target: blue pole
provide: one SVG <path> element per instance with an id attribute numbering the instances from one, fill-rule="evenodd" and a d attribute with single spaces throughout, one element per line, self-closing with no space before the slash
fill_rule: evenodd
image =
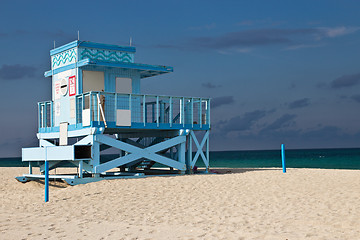
<path id="1" fill-rule="evenodd" d="M 286 173 L 285 157 L 285 146 L 283 143 L 281 146 L 282 163 L 283 173 Z"/>
<path id="2" fill-rule="evenodd" d="M 49 167 L 47 159 L 47 147 L 45 147 L 45 202 L 48 202 L 49 200 Z"/>

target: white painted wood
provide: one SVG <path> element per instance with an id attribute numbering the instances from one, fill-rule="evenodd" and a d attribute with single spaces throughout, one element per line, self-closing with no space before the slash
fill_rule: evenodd
<path id="1" fill-rule="evenodd" d="M 83 126 L 90 126 L 90 109 L 84 109 L 82 112 L 82 122 Z"/>
<path id="2" fill-rule="evenodd" d="M 119 126 L 131 126 L 131 110 L 118 109 L 116 113 L 116 125 Z"/>
<path id="3" fill-rule="evenodd" d="M 116 92 L 119 93 L 131 94 L 132 92 L 132 79 L 130 78 L 123 78 L 117 77 L 116 80 Z"/>
<path id="4" fill-rule="evenodd" d="M 50 146 L 45 148 L 45 147 L 25 148 L 22 149 L 22 157 L 24 161 L 44 161 L 45 159 L 49 161 L 53 161 L 74 160 L 74 146 L 72 145 L 70 146 Z"/>
<path id="5" fill-rule="evenodd" d="M 83 71 L 83 93 L 91 91 L 104 91 L 104 72 L 98 71 Z"/>
<path id="6" fill-rule="evenodd" d="M 59 144 L 60 146 L 64 146 L 68 145 L 68 122 L 64 122 L 60 123 L 60 133 Z"/>
<path id="7" fill-rule="evenodd" d="M 76 116 L 76 112 L 75 108 L 76 110 L 76 104 L 74 96 L 73 98 L 70 98 L 70 118 L 75 118 Z"/>

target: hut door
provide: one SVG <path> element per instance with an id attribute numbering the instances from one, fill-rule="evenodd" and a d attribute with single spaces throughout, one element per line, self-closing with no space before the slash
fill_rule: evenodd
<path id="1" fill-rule="evenodd" d="M 104 72 L 100 71 L 85 71 L 84 69 L 82 79 L 83 77 L 83 93 L 89 92 L 92 91 L 102 92 L 105 90 L 104 87 Z M 82 115 L 83 121 L 83 126 L 89 126 L 91 121 L 97 121 L 97 119 L 95 119 L 97 115 L 94 114 L 94 110 L 93 108 L 91 112 L 90 109 L 90 97 L 89 95 L 85 96 L 85 103 Z M 92 95 L 93 97 L 91 100 L 92 102 L 92 106 L 97 105 L 97 98 Z M 101 121 L 103 121 L 102 116 L 101 117 Z M 104 106 L 102 106 L 103 108 L 104 110 Z"/>
<path id="2" fill-rule="evenodd" d="M 125 95 L 123 96 L 120 94 L 131 94 L 132 92 L 132 79 L 130 78 L 125 78 L 117 77 L 116 80 L 116 93 L 120 93 L 117 97 L 117 101 L 125 104 L 121 109 L 117 109 L 116 112 L 116 125 L 119 126 L 131 126 L 131 120 L 132 112 L 136 112 L 136 111 L 140 112 L 140 101 L 138 104 L 137 101 L 132 99 L 132 106 L 131 104 L 132 111 L 130 108 L 129 101 L 129 97 Z"/>

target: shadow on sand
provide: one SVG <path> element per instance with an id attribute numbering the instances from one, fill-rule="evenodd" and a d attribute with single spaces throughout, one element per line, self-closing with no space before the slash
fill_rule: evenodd
<path id="1" fill-rule="evenodd" d="M 212 168 L 211 167 L 210 172 L 217 174 L 227 174 L 238 173 L 242 173 L 254 171 L 262 171 L 277 170 L 277 168 Z M 202 170 L 204 169 L 200 169 L 198 170 Z"/>

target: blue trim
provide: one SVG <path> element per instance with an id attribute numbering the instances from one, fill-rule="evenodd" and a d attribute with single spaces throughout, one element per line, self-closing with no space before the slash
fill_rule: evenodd
<path id="1" fill-rule="evenodd" d="M 74 41 L 69 43 L 61 46 L 52 50 L 50 50 L 50 56 L 57 54 L 69 49 L 76 47 L 80 41 L 76 40 Z"/>
<path id="2" fill-rule="evenodd" d="M 74 47 L 82 47 L 97 48 L 101 49 L 114 50 L 127 52 L 134 53 L 136 52 L 136 48 L 134 47 L 121 46 L 108 44 L 97 43 L 85 41 L 80 41 L 76 40 L 72 42 L 71 42 L 51 50 L 50 51 L 50 56 L 60 53 Z"/>
<path id="3" fill-rule="evenodd" d="M 97 43 L 91 42 L 87 42 L 87 41 L 85 42 L 81 42 L 79 45 L 79 47 L 84 47 L 93 48 L 104 49 L 111 50 L 122 51 L 134 53 L 136 52 L 136 48 L 135 47 L 125 46 L 114 45 L 108 44 Z"/>
<path id="4" fill-rule="evenodd" d="M 75 62 L 74 64 L 70 64 L 63 67 L 58 68 L 53 70 L 46 71 L 44 74 L 45 77 L 49 77 L 55 74 L 65 71 L 76 68 L 77 66 L 77 65 Z"/>
<path id="5" fill-rule="evenodd" d="M 210 129 L 209 125 L 204 125 L 200 126 L 200 124 L 194 124 L 192 127 L 192 124 L 185 124 L 185 126 L 182 125 L 184 124 L 172 124 L 171 128 L 169 123 L 160 123 L 158 128 L 156 123 L 146 123 L 145 127 L 144 124 L 145 123 L 141 123 L 133 122 L 130 127 L 126 127 L 116 126 L 116 122 L 107 122 L 108 129 L 138 129 L 159 130 L 178 130 L 182 129 L 201 130 L 210 130 Z M 68 130 L 71 131 L 78 130 L 91 127 L 105 127 L 104 122 L 92 121 L 90 125 L 91 126 L 87 126 L 83 127 L 82 124 L 73 124 L 68 126 Z M 45 128 L 39 128 L 38 131 L 40 133 L 44 133 L 59 132 L 59 127 L 47 127 Z"/>

